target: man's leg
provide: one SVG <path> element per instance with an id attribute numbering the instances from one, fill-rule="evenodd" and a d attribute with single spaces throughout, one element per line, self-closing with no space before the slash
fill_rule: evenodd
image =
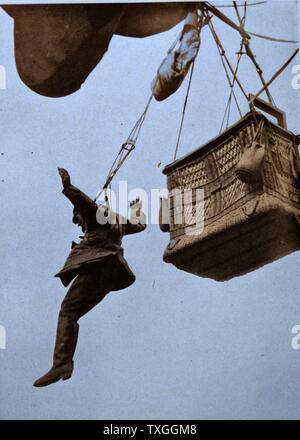
<path id="1" fill-rule="evenodd" d="M 73 357 L 76 346 L 79 326 L 77 322 L 80 318 L 98 304 L 106 295 L 109 291 L 105 284 L 105 277 L 100 267 L 91 266 L 87 268 L 79 274 L 73 282 L 66 295 L 62 303 L 58 319 L 56 340 L 53 358 L 53 366 L 50 371 L 35 382 L 34 386 L 39 387 L 46 386 L 61 379 L 65 380 L 71 377 L 73 369 Z"/>

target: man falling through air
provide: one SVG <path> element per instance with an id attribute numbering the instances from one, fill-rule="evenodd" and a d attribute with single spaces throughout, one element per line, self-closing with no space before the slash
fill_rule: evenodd
<path id="1" fill-rule="evenodd" d="M 73 217 L 73 222 L 82 228 L 84 235 L 82 241 L 78 244 L 73 243 L 71 252 L 67 259 L 63 268 L 56 276 L 60 278 L 64 286 L 68 286 L 73 279 L 73 281 L 62 303 L 58 318 L 57 331 L 53 359 L 53 367 L 33 384 L 37 387 L 42 387 L 58 381 L 68 379 L 72 376 L 73 366 L 73 358 L 77 341 L 79 326 L 77 321 L 99 303 L 109 292 L 124 289 L 134 283 L 135 277 L 123 256 L 122 239 L 124 235 L 137 233 L 143 231 L 146 227 L 145 215 L 141 211 L 141 202 L 137 199 L 131 203 L 131 216 L 129 220 L 107 210 L 105 214 L 108 222 L 99 221 L 99 206 L 71 183 L 70 177 L 66 169 L 58 168 L 62 180 L 63 188 L 63 194 L 74 204 Z"/>

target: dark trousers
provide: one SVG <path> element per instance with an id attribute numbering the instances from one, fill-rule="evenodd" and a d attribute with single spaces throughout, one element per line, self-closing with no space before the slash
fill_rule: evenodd
<path id="1" fill-rule="evenodd" d="M 110 292 L 110 281 L 111 273 L 107 271 L 105 265 L 89 265 L 82 269 L 78 276 L 73 281 L 61 305 L 61 308 L 59 314 L 60 317 L 67 317 L 76 322 L 84 315 L 101 302 L 106 295 Z"/>
<path id="2" fill-rule="evenodd" d="M 62 303 L 58 318 L 57 331 L 53 359 L 53 367 L 60 367 L 71 364 L 76 347 L 79 327 L 77 321 L 99 303 L 101 302 L 106 295 L 110 292 L 113 285 L 114 273 L 113 267 L 110 271 L 108 265 L 104 264 L 88 265 L 83 268 L 72 283 Z"/>

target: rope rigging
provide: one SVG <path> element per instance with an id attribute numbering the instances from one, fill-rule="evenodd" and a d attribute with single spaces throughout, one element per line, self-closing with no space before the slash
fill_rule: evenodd
<path id="1" fill-rule="evenodd" d="M 104 192 L 105 196 L 105 202 L 109 204 L 108 195 L 108 191 L 111 187 L 111 183 L 113 179 L 119 170 L 130 154 L 135 148 L 140 132 L 144 122 L 152 100 L 153 95 L 152 93 L 149 99 L 143 112 L 133 127 L 125 143 L 121 147 L 109 171 L 104 184 L 98 192 L 94 200 L 96 202 Z M 170 47 L 168 53 L 172 52 L 176 46 L 181 37 L 182 31 L 177 37 Z"/>
<path id="2" fill-rule="evenodd" d="M 176 160 L 177 155 L 180 142 L 181 138 L 182 131 L 185 118 L 186 110 L 190 93 L 193 76 L 195 64 L 196 59 L 199 52 L 199 49 L 198 51 L 194 60 L 193 60 L 190 72 L 189 80 L 187 89 L 183 106 L 182 114 L 180 124 L 174 155 L 174 160 Z M 207 23 L 207 19 L 198 9 L 197 11 L 199 23 L 199 36 L 202 29 Z"/>
<path id="3" fill-rule="evenodd" d="M 112 181 L 115 176 L 123 164 L 134 149 L 140 133 L 152 100 L 153 94 L 149 99 L 143 112 L 135 124 L 130 133 L 125 143 L 121 147 L 109 171 L 104 184 L 95 197 L 94 201 L 97 201 L 104 192 L 105 194 L 105 201 L 108 202 L 107 191 L 110 187 Z"/>
<path id="4" fill-rule="evenodd" d="M 212 22 L 213 21 L 210 21 L 209 26 L 214 39 L 220 54 L 223 66 L 226 72 L 227 79 L 231 87 L 231 82 L 229 74 L 227 67 L 228 67 L 232 74 L 234 79 L 238 85 L 242 93 L 248 102 L 248 96 L 237 75 L 236 75 L 234 70 L 228 58 L 225 50 L 217 34 L 214 26 Z"/>
<path id="5" fill-rule="evenodd" d="M 232 86 L 233 82 L 232 83 L 228 69 L 228 67 L 233 77 L 233 81 L 237 83 L 242 93 L 248 102 L 248 96 L 237 75 L 236 70 L 237 69 L 234 70 L 226 54 L 226 52 L 217 34 L 214 26 L 212 22 L 213 21 L 210 21 L 209 26 L 211 32 L 219 52 L 222 64 L 225 71 L 227 80 L 231 89 L 238 109 L 240 114 L 241 114 L 241 112 L 236 95 L 234 91 Z"/>
<path id="6" fill-rule="evenodd" d="M 174 158 L 175 161 L 177 156 L 180 141 L 182 132 L 183 124 L 184 122 L 187 105 L 190 92 L 190 91 L 193 75 L 195 63 L 195 59 L 192 64 L 189 80 L 188 86 L 184 102 L 181 120 L 179 129 L 177 141 L 175 149 Z"/>
<path id="7" fill-rule="evenodd" d="M 257 1 L 259 2 L 249 3 L 248 2 L 248 6 L 255 6 L 262 5 L 267 3 L 267 1 Z M 226 5 L 222 4 L 222 5 L 217 4 L 215 5 L 214 6 L 214 7 L 221 8 L 232 8 L 235 6 L 231 5 Z M 239 4 L 236 6 L 241 7 L 239 6 L 244 6 L 244 4 Z"/>
<path id="8" fill-rule="evenodd" d="M 237 52 L 238 57 L 236 66 L 235 71 L 235 75 L 233 79 L 232 83 L 230 87 L 230 92 L 224 115 L 221 126 L 220 133 L 224 130 L 223 129 L 226 117 L 227 116 L 226 126 L 226 130 L 229 127 L 230 115 L 231 110 L 232 98 L 234 94 L 234 86 L 236 81 L 235 79 L 238 73 L 238 72 L 243 54 L 244 42 L 244 40 L 242 39 L 239 50 L 238 54 Z M 244 11 L 242 19 L 243 24 L 245 24 L 247 15 L 247 7 L 248 5 L 246 1 L 244 4 Z M 242 117 L 242 115 L 241 111 L 239 111 L 240 117 Z"/>
<path id="9" fill-rule="evenodd" d="M 250 46 L 250 40 L 244 38 L 244 44 L 247 56 L 250 58 L 254 65 L 264 87 L 265 87 L 265 91 L 269 100 L 270 104 L 275 105 L 273 98 L 267 86 L 266 82 L 264 78 L 263 72 L 260 66 L 256 60 L 255 56 Z M 233 3 L 239 23 L 240 23 L 241 34 L 245 31 L 244 26 L 244 24 L 239 12 L 236 1 L 233 2 Z"/>
<path id="10" fill-rule="evenodd" d="M 293 40 L 284 40 L 252 33 L 245 30 L 245 26 L 248 7 L 266 3 L 262 1 L 254 3 L 250 3 L 246 1 L 241 5 L 234 1 L 232 5 L 217 6 L 220 7 L 230 7 L 234 8 L 238 20 L 237 24 L 208 2 L 202 2 L 198 3 L 195 9 L 197 13 L 199 22 L 199 36 L 203 27 L 207 24 L 218 50 L 227 81 L 229 85 L 230 91 L 223 118 L 220 132 L 221 134 L 226 121 L 226 129 L 229 126 L 232 103 L 234 100 L 241 119 L 243 116 L 234 88 L 237 85 L 250 106 L 250 111 L 254 111 L 254 101 L 265 91 L 270 105 L 275 107 L 275 102 L 269 90 L 270 85 L 283 71 L 290 63 L 298 53 L 299 49 L 291 56 L 287 62 L 283 65 L 269 81 L 265 80 L 263 72 L 250 46 L 251 35 L 259 38 L 263 38 L 271 41 L 287 43 L 297 43 Z M 153 97 L 153 91 L 144 110 L 133 127 L 126 141 L 121 147 L 109 171 L 104 184 L 97 194 L 94 200 L 97 201 L 104 192 L 105 195 L 105 202 L 109 204 L 108 193 L 113 179 L 121 167 L 132 152 L 134 150 Z M 227 25 L 239 32 L 241 37 L 241 41 L 236 64 L 234 69 L 229 59 L 212 21 L 214 15 Z M 246 91 L 241 82 L 238 75 L 240 65 L 243 55 L 247 55 L 254 65 L 261 81 L 262 87 L 256 95 L 249 95 Z M 190 66 L 189 78 L 181 116 L 174 156 L 174 160 L 176 160 L 181 138 L 186 112 L 188 102 L 190 94 L 196 59 L 199 51 L 198 50 Z M 176 46 L 183 36 L 183 29 L 182 31 L 168 50 L 168 54 L 172 53 Z M 239 7 L 244 7 L 243 15 L 239 12 Z"/>
<path id="11" fill-rule="evenodd" d="M 263 39 L 274 42 L 280 43 L 297 44 L 300 42 L 297 40 L 285 39 L 272 37 L 263 35 L 248 31 L 249 34 L 253 36 L 258 38 Z"/>

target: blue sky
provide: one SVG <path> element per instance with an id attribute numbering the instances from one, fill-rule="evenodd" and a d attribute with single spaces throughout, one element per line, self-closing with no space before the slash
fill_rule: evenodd
<path id="1" fill-rule="evenodd" d="M 73 378 L 44 389 L 34 389 L 31 383 L 51 366 L 57 315 L 65 290 L 53 276 L 61 267 L 78 232 L 72 221 L 71 206 L 61 193 L 61 185 L 56 169 L 61 166 L 69 170 L 75 184 L 92 196 L 97 192 L 121 144 L 126 138 L 149 97 L 151 82 L 161 61 L 182 26 L 144 40 L 114 36 L 109 51 L 78 92 L 65 98 L 53 99 L 34 94 L 21 81 L 16 71 L 13 50 L 13 28 L 11 18 L 0 10 L 0 64 L 6 68 L 7 88 L 0 91 L 1 141 L 0 172 L 1 197 L 0 322 L 7 330 L 7 349 L 0 351 L 0 418 L 32 419 L 133 419 L 298 418 L 300 409 L 300 352 L 291 349 L 292 327 L 300 323 L 299 282 L 299 253 L 293 254 L 246 276 L 222 283 L 195 277 L 162 262 L 162 255 L 169 237 L 151 224 L 145 233 L 124 239 L 125 255 L 137 276 L 137 282 L 126 291 L 111 294 L 80 322 L 80 333 Z M 161 168 L 172 160 L 187 82 L 166 102 L 152 104 L 135 151 L 120 172 L 119 179 L 128 180 L 128 188 L 162 188 L 166 183 Z M 207 29 L 205 29 L 195 71 L 179 153 L 179 157 L 206 142 L 218 133 L 229 92 L 218 54 Z M 294 39 L 299 37 L 296 1 L 270 1 L 265 5 L 249 8 L 247 26 L 250 31 Z M 291 87 L 291 66 L 271 87 L 277 105 L 286 111 L 289 129 L 299 132 L 299 92 Z M 295 47 L 253 39 L 253 47 L 268 79 L 289 56 Z M 241 69 L 241 80 L 250 93 L 261 88 L 254 69 L 245 59 Z M 215 20 L 224 44 L 232 58 L 239 47 L 239 36 Z M 247 103 L 240 97 L 242 108 L 247 112 Z M 234 111 L 231 123 L 239 118 Z"/>

